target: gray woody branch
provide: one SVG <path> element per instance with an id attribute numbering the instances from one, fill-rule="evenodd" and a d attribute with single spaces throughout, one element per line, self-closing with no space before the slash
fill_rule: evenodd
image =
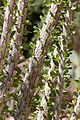
<path id="1" fill-rule="evenodd" d="M 30 114 L 30 104 L 32 100 L 32 99 L 34 96 L 35 88 L 36 80 L 40 72 L 44 62 L 45 56 L 50 45 L 51 41 L 51 37 L 50 33 L 53 32 L 53 31 L 57 24 L 59 20 L 61 8 L 62 8 L 63 4 L 61 3 L 60 5 L 56 5 L 52 4 L 51 7 L 51 8 L 46 17 L 46 19 L 44 23 L 41 31 L 40 32 L 40 39 L 38 40 L 37 41 L 35 52 L 34 59 L 33 57 L 29 65 L 29 73 L 27 77 L 26 76 L 26 81 L 22 88 L 21 95 L 19 97 L 18 108 L 15 115 L 15 119 L 18 120 L 16 119 L 23 120 L 27 120 Z"/>
<path id="2" fill-rule="evenodd" d="M 4 105 L 4 104 L 7 100 L 7 96 L 9 93 L 10 88 L 13 82 L 13 78 L 15 75 L 15 69 L 19 59 L 19 53 L 18 49 L 20 46 L 22 42 L 22 35 L 24 26 L 24 22 L 26 17 L 26 10 L 27 0 L 19 0 L 18 3 L 18 8 L 17 19 L 15 29 L 14 42 L 12 47 L 13 47 L 11 52 L 9 54 L 8 59 L 9 63 L 7 67 L 8 67 L 7 73 L 7 77 L 6 78 L 0 86 L 0 99 L 1 97 L 0 102 L 0 115 L 3 109 Z"/>
<path id="3" fill-rule="evenodd" d="M 12 25 L 13 17 L 13 12 L 15 4 L 15 0 L 7 0 L 7 5 L 5 13 L 4 21 L 2 35 L 1 34 L 0 48 L 0 73 L 1 73 L 3 68 L 3 64 L 5 59 L 4 60 L 7 50 L 7 46 L 10 40 L 10 30 Z"/>

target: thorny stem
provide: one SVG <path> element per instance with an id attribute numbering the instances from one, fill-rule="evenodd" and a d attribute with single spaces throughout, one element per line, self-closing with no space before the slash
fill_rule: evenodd
<path id="1" fill-rule="evenodd" d="M 24 26 L 24 22 L 26 18 L 26 10 L 27 0 L 19 0 L 18 3 L 18 8 L 17 19 L 15 29 L 14 42 L 12 47 L 14 48 L 12 50 L 9 54 L 8 59 L 9 61 L 7 76 L 6 78 L 0 86 L 0 95 L 1 99 L 0 104 L 0 115 L 2 111 L 5 104 L 4 105 L 5 101 L 7 101 L 7 95 L 9 94 L 8 90 L 9 91 L 13 82 L 13 78 L 15 75 L 15 69 L 19 59 L 19 53 L 18 49 L 20 46 L 22 42 L 22 35 Z"/>
<path id="2" fill-rule="evenodd" d="M 57 103 L 56 108 L 58 108 L 54 111 L 56 111 L 56 118 L 54 119 L 59 120 L 59 118 L 61 115 L 61 103 L 64 101 L 62 101 L 64 86 L 64 76 L 63 72 L 64 74 L 64 69 L 66 61 L 65 56 L 64 58 L 64 53 L 67 52 L 68 38 L 69 37 L 71 37 L 71 32 L 70 34 L 71 31 L 70 30 L 72 26 L 70 26 L 71 21 L 75 20 L 74 19 L 74 14 L 73 16 L 74 13 L 72 9 L 71 11 L 71 7 L 72 7 L 71 5 L 69 9 L 68 7 L 67 13 L 64 15 L 65 21 L 63 27 L 63 36 L 61 36 L 60 42 L 60 46 L 59 59 L 60 57 L 59 64 L 59 73 L 58 80 L 59 94 L 57 97 Z M 77 6 L 77 5 L 79 1 L 76 2 L 75 0 L 76 4 L 76 8 Z"/>
<path id="3" fill-rule="evenodd" d="M 37 109 L 39 109 L 38 112 L 37 116 L 37 120 L 46 120 L 44 119 L 48 120 L 48 107 L 47 103 L 49 99 L 49 94 L 51 93 L 50 88 L 47 81 L 46 80 L 44 87 L 44 95 L 42 92 L 41 96 L 42 98 L 40 108 Z"/>
<path id="4" fill-rule="evenodd" d="M 0 74 L 1 74 L 3 67 L 4 62 L 7 50 L 7 46 L 10 40 L 10 35 L 11 33 L 10 32 L 12 24 L 13 18 L 13 13 L 15 6 L 15 0 L 7 0 L 8 5 L 7 5 L 5 13 L 4 21 L 3 25 L 3 29 L 1 37 L 0 48 Z"/>
<path id="5" fill-rule="evenodd" d="M 30 104 L 34 95 L 35 89 L 36 80 L 42 68 L 44 61 L 45 56 L 49 47 L 51 43 L 51 38 L 50 34 L 51 30 L 53 33 L 54 29 L 52 28 L 55 28 L 57 24 L 55 26 L 55 22 L 53 22 L 53 16 L 56 22 L 57 21 L 58 23 L 60 15 L 60 11 L 63 5 L 63 3 L 59 4 L 61 5 L 56 5 L 52 4 L 51 7 L 50 12 L 48 12 L 46 19 L 44 23 L 41 31 L 40 32 L 40 39 L 38 40 L 37 41 L 35 52 L 34 58 L 32 58 L 32 60 L 29 65 L 29 73 L 26 79 L 26 82 L 28 82 L 24 84 L 22 89 L 21 94 L 19 97 L 18 108 L 15 115 L 15 119 L 18 120 L 16 119 L 22 120 L 23 117 L 25 119 L 23 120 L 28 120 L 28 118 L 31 112 L 30 110 L 31 108 Z M 58 18 L 58 22 L 57 20 Z"/>

